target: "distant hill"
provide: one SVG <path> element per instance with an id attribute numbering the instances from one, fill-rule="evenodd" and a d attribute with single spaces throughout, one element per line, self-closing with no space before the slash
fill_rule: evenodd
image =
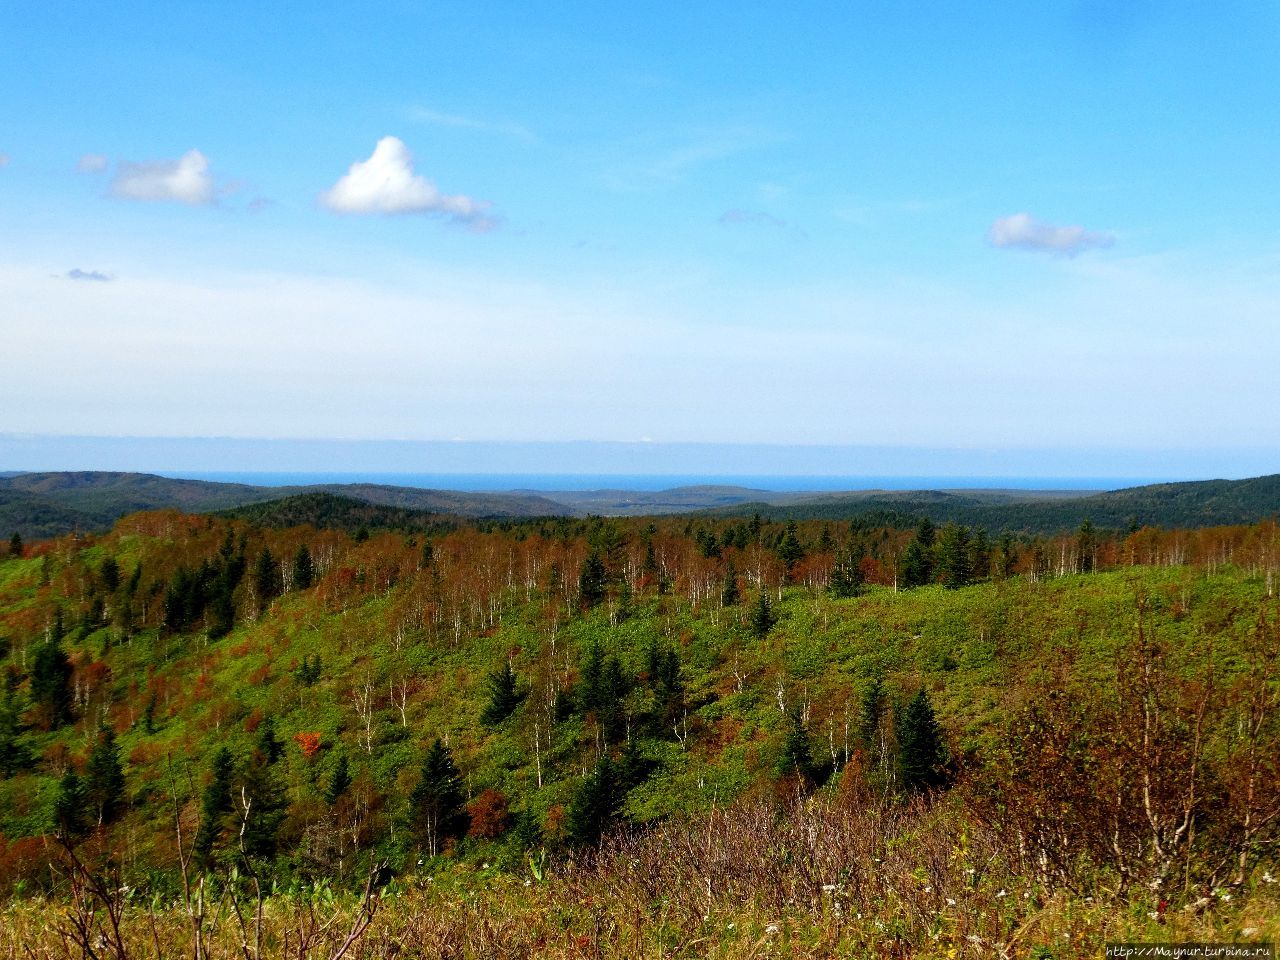
<path id="1" fill-rule="evenodd" d="M 660 491 L 597 490 L 593 491 L 478 493 L 371 484 L 330 484 L 278 487 L 167 478 L 149 474 L 87 471 L 0 476 L 0 536 L 16 531 L 30 540 L 69 532 L 106 530 L 120 517 L 139 510 L 171 508 L 198 513 L 229 511 L 272 527 L 297 517 L 297 522 L 350 529 L 367 528 L 422 529 L 442 516 L 466 519 L 509 519 L 584 515 L 633 516 L 687 513 L 746 516 L 756 513 L 774 520 L 824 519 L 857 522 L 865 526 L 910 527 L 926 516 L 940 523 L 952 521 L 997 530 L 1046 534 L 1074 528 L 1087 518 L 1100 528 L 1121 529 L 1131 524 L 1182 527 L 1251 523 L 1280 514 L 1280 474 L 1236 481 L 1220 480 L 1157 484 L 1100 493 L 1077 491 L 980 490 L 857 491 L 840 493 L 776 492 L 729 486 L 689 486 Z"/>
<path id="2" fill-rule="evenodd" d="M 428 511 L 381 505 L 352 497 L 323 492 L 313 492 L 222 510 L 217 515 L 246 520 L 260 528 L 287 528 L 308 524 L 319 529 L 338 529 L 353 533 L 363 529 L 367 531 L 392 530 L 402 532 L 437 531 L 455 527 L 457 523 L 446 516 Z"/>
<path id="3" fill-rule="evenodd" d="M 214 512 L 311 493 L 325 493 L 382 506 L 469 518 L 498 518 L 571 515 L 572 508 L 543 497 L 528 494 L 472 493 L 365 484 L 276 487 L 170 478 L 140 473 L 87 471 L 69 472 L 25 473 L 0 478 L 0 532 L 5 536 L 14 531 L 29 539 L 54 536 L 72 531 L 97 531 L 109 529 L 118 518 L 142 510 L 172 508 L 195 513 Z"/>
<path id="4" fill-rule="evenodd" d="M 998 530 L 1048 533 L 1074 528 L 1087 519 L 1102 528 L 1121 529 L 1131 524 L 1167 527 L 1196 527 L 1251 523 L 1280 515 L 1280 474 L 1242 480 L 1216 480 L 1148 485 L 1089 495 L 1009 497 L 1007 491 L 879 491 L 848 495 L 820 495 L 787 504 L 749 503 L 715 511 L 719 514 L 749 516 L 755 513 L 774 520 L 806 519 L 859 520 L 869 525 L 910 526 L 926 516 L 938 523 L 955 522 Z"/>

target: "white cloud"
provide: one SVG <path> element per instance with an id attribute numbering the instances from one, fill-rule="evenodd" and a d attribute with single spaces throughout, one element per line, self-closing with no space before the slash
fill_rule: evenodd
<path id="1" fill-rule="evenodd" d="M 109 160 L 105 155 L 89 153 L 80 157 L 77 163 L 76 168 L 78 172 L 90 174 L 103 172 L 108 168 Z"/>
<path id="2" fill-rule="evenodd" d="M 109 282 L 115 278 L 110 275 L 96 270 L 86 271 L 79 268 L 73 268 L 65 274 L 68 279 L 74 280 L 96 282 Z"/>
<path id="3" fill-rule="evenodd" d="M 10 161 L 10 155 L 6 153 L 0 152 L 0 168 L 6 167 Z"/>
<path id="4" fill-rule="evenodd" d="M 1114 242 L 1114 235 L 1107 232 L 1090 231 L 1080 226 L 1056 226 L 1039 221 L 1026 212 L 997 219 L 990 228 L 988 238 L 992 245 L 1001 248 L 1014 248 L 1071 257 L 1087 249 L 1110 247 Z"/>
<path id="5" fill-rule="evenodd" d="M 111 186 L 111 195 L 125 199 L 155 202 L 167 201 L 184 203 L 190 205 L 208 205 L 214 200 L 214 183 L 209 171 L 209 160 L 198 150 L 192 149 L 176 161 L 163 160 L 138 163 L 122 162 Z"/>
<path id="6" fill-rule="evenodd" d="M 354 162 L 346 174 L 321 196 L 321 202 L 336 213 L 380 214 L 422 213 L 440 215 L 476 230 L 486 230 L 496 226 L 496 221 L 489 213 L 489 205 L 464 195 L 445 195 L 429 180 L 415 173 L 412 156 L 404 143 L 393 135 L 380 139 L 368 160 Z"/>

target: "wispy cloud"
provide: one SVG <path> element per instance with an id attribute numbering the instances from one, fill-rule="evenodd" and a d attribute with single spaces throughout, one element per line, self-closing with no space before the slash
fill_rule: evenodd
<path id="1" fill-rule="evenodd" d="M 100 282 L 109 282 L 115 279 L 114 276 L 95 270 L 87 271 L 77 268 L 73 268 L 65 274 L 68 279 L 79 281 Z"/>
<path id="2" fill-rule="evenodd" d="M 109 167 L 109 160 L 105 155 L 99 154 L 89 153 L 81 156 L 77 162 L 76 167 L 77 172 L 88 174 L 92 174 L 104 172 Z"/>
<path id="3" fill-rule="evenodd" d="M 177 202 L 195 206 L 212 204 L 215 194 L 213 179 L 209 172 L 209 160 L 198 150 L 193 149 L 176 160 L 163 160 L 138 163 L 122 162 L 111 184 L 111 194 L 118 198 L 149 202 Z"/>
<path id="4" fill-rule="evenodd" d="M 775 131 L 751 125 L 723 124 L 661 131 L 652 136 L 615 145 L 614 149 L 626 152 L 617 158 L 605 169 L 604 178 L 609 184 L 622 189 L 630 189 L 644 185 L 681 183 L 702 168 L 779 142 L 783 138 Z"/>
<path id="5" fill-rule="evenodd" d="M 477 231 L 490 230 L 498 224 L 487 203 L 461 194 L 449 195 L 441 193 L 434 183 L 415 172 L 411 153 L 403 142 L 392 135 L 380 139 L 368 160 L 354 162 L 346 174 L 321 196 L 321 203 L 335 212 L 351 214 L 396 214 L 417 213 L 441 216 Z"/>
<path id="6" fill-rule="evenodd" d="M 735 208 L 727 211 L 718 218 L 718 223 L 725 226 L 744 225 L 761 225 L 781 229 L 785 229 L 788 225 L 786 221 L 765 212 Z"/>
<path id="7" fill-rule="evenodd" d="M 1070 257 L 1092 248 L 1104 248 L 1112 246 L 1115 240 L 1114 235 L 1108 232 L 1090 231 L 1081 226 L 1057 226 L 1039 221 L 1026 212 L 1000 218 L 994 221 L 988 233 L 989 243 L 998 248 L 1019 249 Z"/>
<path id="8" fill-rule="evenodd" d="M 410 120 L 448 128 L 469 130 L 478 132 L 496 134 L 527 143 L 537 142 L 538 138 L 531 130 L 520 124 L 510 122 L 486 120 L 468 116 L 444 112 L 424 107 L 413 107 L 406 112 Z"/>
<path id="9" fill-rule="evenodd" d="M 10 156 L 8 153 L 0 152 L 0 168 L 6 167 L 10 162 Z"/>

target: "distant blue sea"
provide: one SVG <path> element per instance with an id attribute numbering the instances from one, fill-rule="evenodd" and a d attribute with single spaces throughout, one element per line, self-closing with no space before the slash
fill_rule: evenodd
<path id="1" fill-rule="evenodd" d="M 726 485 L 781 492 L 810 491 L 953 489 L 1107 490 L 1158 482 L 1166 478 L 1073 477 L 833 476 L 626 474 L 388 473 L 204 472 L 160 473 L 165 476 L 267 486 L 368 483 L 421 488 L 481 492 L 521 490 L 548 491 L 580 491 L 606 489 L 653 491 L 696 485 Z"/>

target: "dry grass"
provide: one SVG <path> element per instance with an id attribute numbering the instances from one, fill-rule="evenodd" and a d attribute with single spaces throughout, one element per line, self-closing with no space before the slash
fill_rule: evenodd
<path id="1" fill-rule="evenodd" d="M 362 958 L 650 958 L 1003 957 L 1097 957 L 1106 941 L 1280 940 L 1280 899 L 1258 871 L 1257 888 L 1215 892 L 1191 891 L 1162 910 L 1155 892 L 1119 899 L 1105 895 L 1105 877 L 1078 877 L 1077 893 L 1040 887 L 1020 857 L 1016 836 L 965 818 L 956 804 L 902 807 L 835 798 L 812 802 L 785 815 L 766 802 L 744 803 L 685 822 L 662 825 L 637 836 L 612 838 L 593 858 L 562 863 L 544 879 L 478 871 L 459 864 L 434 877 L 413 877 L 388 890 L 372 926 L 345 955 Z M 338 953 L 361 906 L 358 898 L 320 892 L 267 899 L 263 907 L 261 952 L 245 940 L 229 900 L 210 904 L 204 926 L 208 960 L 262 957 L 333 957 Z M 0 957 L 81 957 L 91 955 L 74 933 L 74 910 L 67 901 L 26 900 L 10 903 L 0 915 Z M 133 900 L 123 906 L 121 929 L 126 956 L 133 958 L 195 957 L 191 924 L 182 904 L 147 904 Z M 108 938 L 91 942 L 95 956 L 119 956 Z"/>

